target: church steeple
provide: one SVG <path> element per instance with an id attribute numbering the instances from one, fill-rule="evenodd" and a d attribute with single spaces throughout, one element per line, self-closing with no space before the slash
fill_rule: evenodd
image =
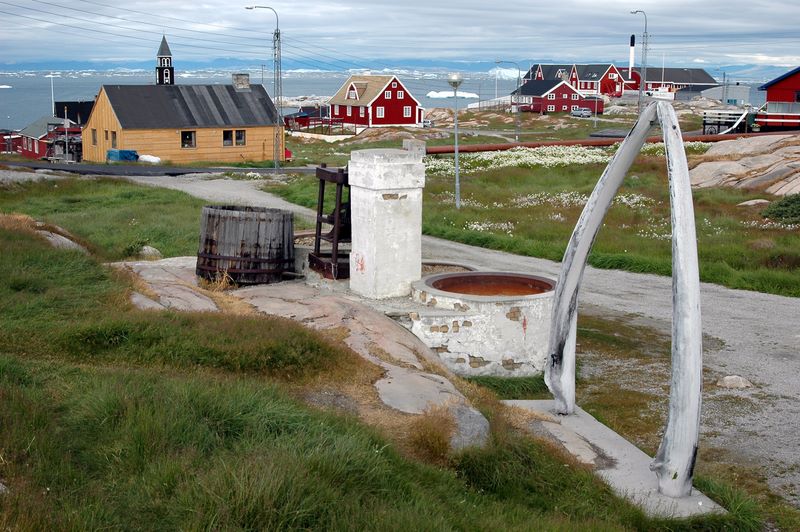
<path id="1" fill-rule="evenodd" d="M 162 36 L 162 40 L 157 55 L 157 64 L 156 69 L 157 81 L 157 85 L 174 85 L 174 69 L 172 63 L 172 55 L 165 36 Z"/>

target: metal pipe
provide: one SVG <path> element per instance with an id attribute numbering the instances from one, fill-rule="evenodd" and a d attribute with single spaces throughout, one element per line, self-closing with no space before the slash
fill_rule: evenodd
<path id="1" fill-rule="evenodd" d="M 643 96 L 643 88 L 646 88 L 647 72 L 648 33 L 647 28 L 647 16 L 644 10 L 632 10 L 630 14 L 637 14 L 641 13 L 644 17 L 644 28 L 642 48 L 643 48 L 642 57 L 642 70 L 640 82 L 638 101 L 638 108 L 640 113 L 642 112 Z"/>

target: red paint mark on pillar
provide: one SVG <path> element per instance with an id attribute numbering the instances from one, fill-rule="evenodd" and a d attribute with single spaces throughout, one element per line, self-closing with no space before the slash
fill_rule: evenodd
<path id="1" fill-rule="evenodd" d="M 527 317 L 523 316 L 522 326 L 523 330 L 523 335 L 526 336 L 527 332 Z"/>
<path id="2" fill-rule="evenodd" d="M 364 256 L 359 253 L 357 253 L 355 259 L 355 268 L 357 272 L 363 273 L 365 270 L 365 260 Z"/>

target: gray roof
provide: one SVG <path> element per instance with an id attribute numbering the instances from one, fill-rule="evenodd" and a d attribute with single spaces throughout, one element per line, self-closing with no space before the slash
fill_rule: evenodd
<path id="1" fill-rule="evenodd" d="M 609 63 L 602 64 L 577 64 L 576 66 L 579 80 L 599 80 L 613 65 Z"/>
<path id="2" fill-rule="evenodd" d="M 63 127 L 64 123 L 64 119 L 50 116 L 46 116 L 38 119 L 19 131 L 19 134 L 25 136 L 38 139 L 42 138 L 55 127 Z M 68 124 L 71 127 L 77 125 L 70 120 Z"/>
<path id="3" fill-rule="evenodd" d="M 541 64 L 542 74 L 544 80 L 548 80 L 561 79 L 557 77 L 559 71 L 563 70 L 568 78 L 572 68 L 573 64 Z"/>
<path id="4" fill-rule="evenodd" d="M 523 95 L 532 96 L 543 96 L 562 83 L 566 83 L 564 80 L 556 79 L 547 79 L 543 80 L 530 80 L 525 82 L 520 89 L 520 93 Z M 517 93 L 516 89 L 512 94 Z"/>
<path id="5" fill-rule="evenodd" d="M 157 54 L 158 57 L 167 56 L 172 56 L 171 52 L 166 39 L 165 36 L 162 36 L 162 40 L 158 51 Z"/>
<path id="6" fill-rule="evenodd" d="M 276 108 L 262 85 L 251 85 L 249 89 L 237 90 L 231 85 L 104 85 L 103 88 L 118 119 L 122 128 L 129 129 L 197 128 L 208 127 L 257 126 L 275 125 L 278 121 Z"/>
<path id="7" fill-rule="evenodd" d="M 681 84 L 702 85 L 715 86 L 720 84 L 714 78 L 703 69 L 699 68 L 679 68 L 669 67 L 663 69 L 663 78 L 665 82 L 669 82 Z M 662 68 L 652 66 L 648 66 L 647 77 L 650 82 L 660 81 L 662 78 Z M 635 67 L 634 70 L 640 73 L 640 67 Z"/>

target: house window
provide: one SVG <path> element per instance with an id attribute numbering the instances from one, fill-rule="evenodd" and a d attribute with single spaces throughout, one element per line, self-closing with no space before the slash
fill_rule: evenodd
<path id="1" fill-rule="evenodd" d="M 617 74 L 615 73 L 610 73 L 609 75 L 609 79 L 613 80 L 617 79 Z"/>
<path id="2" fill-rule="evenodd" d="M 233 144 L 233 130 L 223 130 L 222 135 L 222 140 L 223 146 L 232 146 Z"/>
<path id="3" fill-rule="evenodd" d="M 339 109 L 339 105 L 335 105 L 334 108 L 334 115 L 339 115 L 340 111 Z"/>
<path id="4" fill-rule="evenodd" d="M 360 108 L 359 106 L 359 116 L 363 118 L 365 115 L 365 107 L 361 106 Z"/>
<path id="5" fill-rule="evenodd" d="M 547 111 L 550 112 L 554 112 L 555 110 L 555 106 L 553 105 L 548 105 L 547 107 Z"/>
<path id="6" fill-rule="evenodd" d="M 236 130 L 235 133 L 235 142 L 237 146 L 242 146 L 246 145 L 246 130 Z"/>
<path id="7" fill-rule="evenodd" d="M 384 95 L 385 99 L 391 99 L 392 95 L 391 91 L 385 91 Z"/>
<path id="8" fill-rule="evenodd" d="M 392 88 L 396 88 L 397 86 L 397 82 L 392 82 Z"/>
<path id="9" fill-rule="evenodd" d="M 571 111 L 572 109 L 573 111 L 579 108 L 578 107 L 577 105 L 572 105 L 571 107 Z"/>
<path id="10" fill-rule="evenodd" d="M 104 130 L 104 135 L 105 141 L 108 141 L 109 139 L 109 134 L 108 130 Z"/>
<path id="11" fill-rule="evenodd" d="M 380 106 L 376 107 L 376 118 L 384 118 L 384 108 L 383 106 Z"/>
<path id="12" fill-rule="evenodd" d="M 196 131 L 181 131 L 181 148 L 196 148 Z"/>
<path id="13" fill-rule="evenodd" d="M 412 111 L 411 106 L 404 106 L 403 110 L 403 114 L 404 118 L 410 118 L 412 115 Z"/>
<path id="14" fill-rule="evenodd" d="M 117 132 L 115 131 L 111 131 L 111 145 L 112 149 L 118 148 L 117 147 Z"/>
<path id="15" fill-rule="evenodd" d="M 571 97 L 572 100 L 577 100 L 579 99 L 579 95 L 577 94 L 572 94 Z"/>
<path id="16" fill-rule="evenodd" d="M 562 99 L 564 99 L 568 98 L 568 94 L 564 93 L 562 95 Z"/>
<path id="17" fill-rule="evenodd" d="M 33 141 L 34 152 L 37 154 L 39 153 L 39 143 L 38 139 L 32 139 Z"/>
<path id="18" fill-rule="evenodd" d="M 404 91 L 397 91 L 397 99 L 403 99 L 404 97 Z"/>
<path id="19" fill-rule="evenodd" d="M 164 70 L 163 73 L 163 79 L 165 84 L 170 84 L 170 71 L 168 70 Z"/>
<path id="20" fill-rule="evenodd" d="M 348 95 L 347 98 L 350 99 L 357 99 L 357 94 L 355 89 L 351 89 L 348 91 Z"/>
<path id="21" fill-rule="evenodd" d="M 553 93 L 551 93 L 547 95 L 547 99 L 550 100 L 554 100 L 556 99 L 556 95 Z"/>
<path id="22" fill-rule="evenodd" d="M 563 105 L 561 109 L 563 111 L 567 111 L 568 109 L 569 108 L 565 105 Z"/>
<path id="23" fill-rule="evenodd" d="M 795 94 L 795 102 L 800 102 L 800 91 L 797 91 Z"/>
<path id="24" fill-rule="evenodd" d="M 93 145 L 97 146 L 97 131 L 94 127 L 91 131 L 92 146 Z"/>
<path id="25" fill-rule="evenodd" d="M 348 105 L 346 109 L 346 113 L 348 117 L 352 116 L 352 106 Z"/>

